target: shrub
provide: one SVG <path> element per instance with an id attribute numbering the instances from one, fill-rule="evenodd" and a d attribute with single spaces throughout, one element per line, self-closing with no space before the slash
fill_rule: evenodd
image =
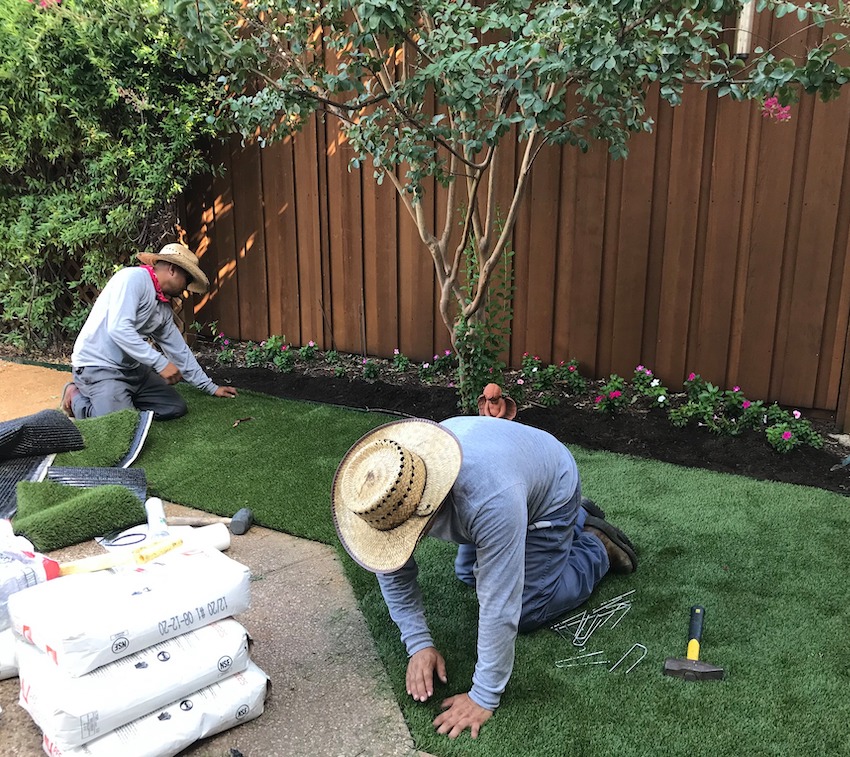
<path id="1" fill-rule="evenodd" d="M 110 275 L 136 252 L 175 240 L 177 215 L 171 203 L 195 174 L 207 170 L 201 144 L 212 133 L 204 115 L 210 110 L 211 77 L 188 73 L 178 52 L 182 40 L 154 0 L 69 0 L 47 3 L 0 0 L 0 189 L 0 229 L 4 264 L 0 270 L 0 329 L 7 340 L 35 347 L 65 339 L 82 325 L 89 304 L 74 293 L 76 289 L 90 284 L 99 289 Z M 65 280 L 69 261 L 80 269 L 75 281 Z"/>

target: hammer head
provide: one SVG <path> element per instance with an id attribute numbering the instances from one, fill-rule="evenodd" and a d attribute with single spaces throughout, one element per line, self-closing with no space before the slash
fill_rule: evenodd
<path id="1" fill-rule="evenodd" d="M 246 533 L 253 524 L 254 520 L 253 511 L 249 508 L 242 508 L 236 512 L 230 520 L 230 531 L 236 535 L 241 535 Z"/>
<path id="2" fill-rule="evenodd" d="M 725 673 L 724 669 L 713 665 L 704 661 L 679 658 L 667 658 L 665 662 L 663 671 L 665 675 L 679 677 L 689 681 L 714 680 L 723 680 Z"/>

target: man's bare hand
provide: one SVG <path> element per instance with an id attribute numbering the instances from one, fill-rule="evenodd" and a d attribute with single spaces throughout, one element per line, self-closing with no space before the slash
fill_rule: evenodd
<path id="1" fill-rule="evenodd" d="M 442 655 L 433 647 L 429 647 L 415 653 L 409 660 L 406 677 L 406 685 L 407 693 L 412 696 L 415 701 L 424 702 L 433 694 L 433 676 L 435 672 L 443 683 L 447 682 L 445 661 Z"/>
<path id="2" fill-rule="evenodd" d="M 158 374 L 170 385 L 178 384 L 183 378 L 181 372 L 173 363 L 169 362 Z"/>
<path id="3" fill-rule="evenodd" d="M 220 386 L 214 394 L 215 397 L 226 398 L 231 398 L 237 396 L 237 391 L 235 387 L 225 386 Z"/>
<path id="4" fill-rule="evenodd" d="M 485 709 L 473 701 L 468 694 L 460 694 L 445 699 L 441 705 L 444 711 L 434 719 L 433 723 L 439 734 L 447 734 L 450 739 L 457 738 L 466 728 L 470 729 L 472 739 L 477 738 L 481 727 L 493 714 L 492 710 Z"/>

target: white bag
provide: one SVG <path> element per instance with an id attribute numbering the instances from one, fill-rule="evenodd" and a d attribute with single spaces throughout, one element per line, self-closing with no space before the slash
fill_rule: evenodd
<path id="1" fill-rule="evenodd" d="M 247 669 L 151 713 L 86 744 L 65 750 L 51 742 L 46 736 L 43 740 L 44 751 L 51 757 L 173 757 L 198 739 L 213 735 L 256 718 L 263 713 L 268 681 L 266 674 L 251 661 Z"/>
<path id="2" fill-rule="evenodd" d="M 0 631 L 0 680 L 12 678 L 18 675 L 15 646 L 15 637 L 11 627 L 3 631 Z"/>
<path id="3" fill-rule="evenodd" d="M 214 550 L 206 551 L 183 550 L 169 553 L 143 566 L 67 575 L 10 596 L 9 611 L 14 631 L 50 656 L 60 669 L 72 676 L 79 676 L 153 645 L 248 609 L 250 572 L 247 567 Z"/>
<path id="4" fill-rule="evenodd" d="M 79 677 L 71 677 L 59 669 L 48 656 L 23 640 L 18 640 L 18 659 L 20 683 L 19 703 L 52 742 L 65 749 L 90 741 L 189 694 L 245 669 L 249 663 L 247 631 L 235 620 L 226 619 L 153 646 Z"/>

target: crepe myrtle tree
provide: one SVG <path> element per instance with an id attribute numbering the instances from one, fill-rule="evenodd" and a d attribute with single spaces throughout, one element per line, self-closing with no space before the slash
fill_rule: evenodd
<path id="1" fill-rule="evenodd" d="M 739 57 L 727 45 L 746 2 L 727 0 L 411 0 L 166 0 L 166 6 L 186 40 L 182 54 L 190 68 L 217 74 L 222 103 L 207 121 L 263 143 L 298 131 L 315 111 L 337 118 L 353 152 L 352 168 L 370 164 L 377 182 L 391 181 L 432 257 L 440 292 L 440 312 L 457 350 L 458 326 L 483 318 L 489 281 L 508 245 L 532 167 L 545 144 L 571 144 L 586 152 L 591 140 L 606 140 L 612 157 L 626 157 L 629 133 L 652 130 L 644 102 L 652 85 L 671 106 L 680 103 L 687 83 L 717 88 L 721 96 L 760 100 L 775 96 L 784 106 L 806 91 L 831 100 L 850 76 L 850 71 L 833 60 L 847 45 L 842 31 L 849 19 L 843 1 L 833 8 L 818 4 L 756 0 L 755 13 L 796 14 L 804 37 L 812 26 L 823 27 L 822 42 L 798 58 L 784 57 L 783 43 Z M 496 167 L 503 151 L 513 152 L 516 138 L 523 147 L 508 207 L 496 208 Z M 442 227 L 437 229 L 420 204 L 431 177 L 446 187 Z M 474 255 L 472 282 L 462 285 L 466 249 Z"/>

